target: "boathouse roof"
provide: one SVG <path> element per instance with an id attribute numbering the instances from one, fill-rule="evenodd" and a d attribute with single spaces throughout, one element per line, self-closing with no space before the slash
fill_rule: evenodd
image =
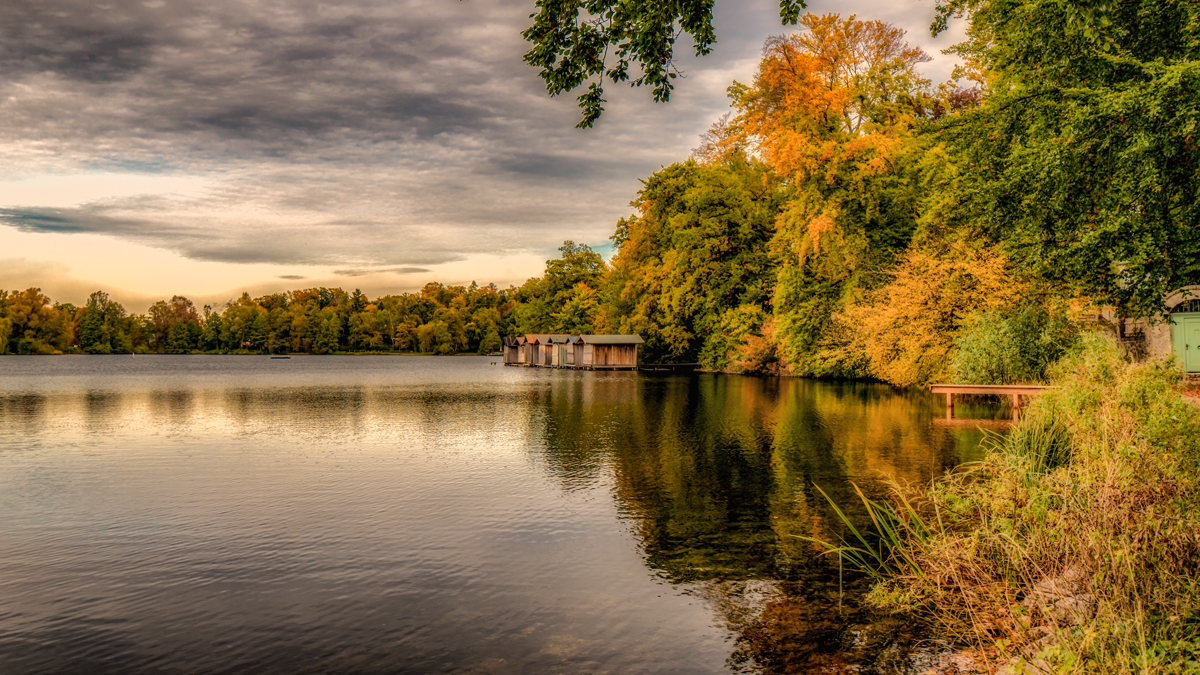
<path id="1" fill-rule="evenodd" d="M 526 344 L 565 344 L 571 336 L 564 334 L 525 334 L 524 339 Z"/>
<path id="2" fill-rule="evenodd" d="M 631 345 L 644 344 L 644 340 L 639 336 L 635 334 L 631 335 L 582 335 L 572 337 L 572 342 L 577 343 L 600 345 Z"/>

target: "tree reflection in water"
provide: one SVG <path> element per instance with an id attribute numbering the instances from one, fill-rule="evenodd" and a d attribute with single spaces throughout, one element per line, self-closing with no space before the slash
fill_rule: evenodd
<path id="1" fill-rule="evenodd" d="M 800 537 L 838 541 L 845 528 L 814 487 L 819 486 L 859 522 L 867 520 L 849 482 L 859 483 L 870 496 L 882 496 L 888 479 L 919 485 L 957 464 L 977 458 L 982 432 L 968 427 L 945 428 L 930 423 L 942 413 L 941 400 L 923 392 L 899 391 L 884 385 L 710 375 L 654 376 L 619 373 L 572 373 L 550 378 L 550 385 L 534 393 L 541 405 L 530 406 L 545 431 L 545 467 L 567 491 L 592 485 L 610 471 L 618 509 L 636 534 L 650 571 L 705 601 L 738 642 L 729 664 L 735 670 L 778 673 L 839 672 L 850 667 L 896 673 L 931 655 L 928 649 L 911 653 L 914 639 L 900 620 L 873 616 L 859 605 L 866 580 L 846 573 L 839 591 L 838 564 Z"/>

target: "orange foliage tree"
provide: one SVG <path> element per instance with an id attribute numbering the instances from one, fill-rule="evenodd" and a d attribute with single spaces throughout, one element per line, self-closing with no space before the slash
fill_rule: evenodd
<path id="1" fill-rule="evenodd" d="M 803 374 L 845 373 L 846 365 L 822 357 L 822 344 L 832 328 L 830 317 L 840 307 L 861 297 L 859 289 L 877 283 L 913 235 L 924 194 L 922 173 L 941 169 L 928 161 L 931 139 L 917 132 L 917 123 L 942 107 L 930 104 L 936 97 L 916 68 L 930 57 L 904 41 L 904 31 L 883 22 L 809 14 L 799 19 L 804 32 L 769 39 L 753 85 L 736 83 L 729 89 L 737 113 L 723 143 L 751 148 L 787 182 L 791 193 L 776 219 L 771 251 L 778 266 L 773 302 L 779 356 L 791 371 Z"/>

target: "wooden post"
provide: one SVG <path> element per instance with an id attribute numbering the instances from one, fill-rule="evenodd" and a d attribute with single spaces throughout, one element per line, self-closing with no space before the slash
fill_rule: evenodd
<path id="1" fill-rule="evenodd" d="M 953 394 L 949 392 L 945 392 L 946 402 L 946 419 L 953 419 Z"/>

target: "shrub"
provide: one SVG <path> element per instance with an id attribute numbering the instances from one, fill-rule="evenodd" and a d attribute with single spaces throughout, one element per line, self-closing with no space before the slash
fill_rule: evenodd
<path id="1" fill-rule="evenodd" d="M 952 369 L 958 382 L 966 384 L 1006 384 L 1038 382 L 1044 380 L 1047 368 L 1078 342 L 1079 328 L 1062 310 L 1051 311 L 1039 304 L 1029 303 L 1007 311 L 995 310 L 978 313 L 969 317 L 954 339 L 956 351 L 952 359 Z"/>

